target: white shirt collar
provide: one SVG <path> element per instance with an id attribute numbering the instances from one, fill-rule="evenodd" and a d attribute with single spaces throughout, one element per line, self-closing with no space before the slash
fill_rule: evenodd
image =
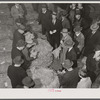
<path id="1" fill-rule="evenodd" d="M 74 68 L 70 68 L 66 70 L 71 71 L 74 70 L 72 69 Z"/>
<path id="2" fill-rule="evenodd" d="M 13 65 L 16 67 L 20 67 L 21 66 L 17 64 Z"/>
<path id="3" fill-rule="evenodd" d="M 71 51 L 73 47 L 71 47 L 67 50 L 70 52 Z"/>

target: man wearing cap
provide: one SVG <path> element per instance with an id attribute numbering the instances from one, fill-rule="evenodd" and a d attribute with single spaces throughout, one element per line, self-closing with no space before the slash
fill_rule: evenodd
<path id="1" fill-rule="evenodd" d="M 65 11 L 63 11 L 61 16 L 62 20 L 62 24 L 63 28 L 67 28 L 69 31 L 71 26 L 70 25 L 70 21 L 69 21 L 67 17 L 66 19 L 67 15 L 67 12 Z"/>
<path id="2" fill-rule="evenodd" d="M 20 88 L 29 87 L 27 88 L 31 87 L 34 87 L 35 84 L 33 80 L 29 77 L 28 76 L 26 72 L 21 66 L 24 62 L 24 60 L 20 58 L 22 57 L 18 56 L 13 59 L 14 65 L 11 65 L 8 67 L 7 74 L 9 77 L 11 81 L 12 87 L 13 88 Z"/>
<path id="3" fill-rule="evenodd" d="M 38 22 L 39 20 L 39 22 L 42 26 L 42 34 L 45 35 L 47 34 L 45 33 L 49 31 L 48 30 L 49 26 L 48 23 L 51 18 L 51 12 L 47 9 L 47 5 L 45 3 L 44 5 L 43 3 L 42 7 L 41 11 L 42 10 L 39 14 Z"/>
<path id="4" fill-rule="evenodd" d="M 50 20 L 49 27 L 49 41 L 50 43 L 53 48 L 54 49 L 58 48 L 60 44 L 60 33 L 62 29 L 62 24 L 60 20 L 58 19 L 57 18 L 57 14 L 58 13 L 54 12 L 52 14 L 52 19 Z"/>
<path id="5" fill-rule="evenodd" d="M 77 87 L 77 83 L 78 83 L 80 78 L 79 77 L 78 72 L 78 68 L 73 69 L 72 67 L 73 63 L 73 62 L 69 60 L 65 60 L 63 66 L 66 70 L 65 69 L 64 75 L 62 72 L 58 72 L 60 84 L 62 88 L 76 88 Z"/>
<path id="6" fill-rule="evenodd" d="M 28 49 L 27 50 L 25 41 L 21 40 L 19 40 L 16 45 L 16 47 L 12 48 L 11 55 L 12 60 L 17 56 L 21 56 L 22 59 L 23 57 L 24 62 L 22 66 L 26 71 L 30 65 L 32 60 L 34 60 L 34 58 L 30 57 Z"/>
<path id="7" fill-rule="evenodd" d="M 74 24 L 73 25 L 75 29 L 75 26 L 79 25 L 83 28 L 82 29 L 83 32 L 89 28 L 90 26 L 87 20 L 83 18 L 81 13 L 80 9 L 76 9 L 75 17 Z"/>
<path id="8" fill-rule="evenodd" d="M 61 33 L 63 36 L 62 40 L 61 41 L 62 53 L 61 51 L 61 56 L 60 60 L 61 58 L 61 63 L 65 62 L 64 61 L 64 60 L 69 59 L 73 61 L 75 61 L 77 57 L 76 58 L 76 53 L 73 47 L 74 45 L 74 43 L 72 39 L 69 34 L 68 30 L 64 28 Z"/>
<path id="9" fill-rule="evenodd" d="M 16 47 L 16 43 L 21 39 L 25 41 L 25 38 L 23 34 L 25 33 L 25 26 L 21 23 L 19 19 L 17 19 L 16 22 L 17 28 L 13 34 L 13 39 L 12 48 L 15 47 Z"/>

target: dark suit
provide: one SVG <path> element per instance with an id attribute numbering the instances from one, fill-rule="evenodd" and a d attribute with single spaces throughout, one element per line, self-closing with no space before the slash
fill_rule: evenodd
<path id="1" fill-rule="evenodd" d="M 74 48 L 73 48 L 69 51 L 67 51 L 66 55 L 66 59 L 68 59 L 72 61 L 73 61 L 74 64 L 73 67 L 77 67 L 77 55 Z"/>
<path id="2" fill-rule="evenodd" d="M 11 81 L 12 87 L 13 88 L 17 88 L 18 85 L 22 87 L 24 86 L 22 82 L 23 79 L 28 76 L 25 70 L 21 67 L 16 67 L 12 65 L 8 67 L 7 75 L 8 75 Z"/>
<path id="3" fill-rule="evenodd" d="M 21 39 L 25 41 L 25 39 L 24 35 L 18 32 L 18 30 L 16 30 L 13 35 L 13 39 L 12 48 L 15 47 L 16 47 L 17 42 Z"/>
<path id="4" fill-rule="evenodd" d="M 96 33 L 93 35 L 92 35 L 91 31 L 90 34 L 89 32 L 87 36 L 86 45 L 84 51 L 84 56 L 88 56 L 89 54 L 93 53 L 94 49 L 97 44 L 100 44 L 100 29 L 98 29 Z"/>
<path id="5" fill-rule="evenodd" d="M 31 63 L 28 56 L 28 59 L 26 55 L 28 55 L 27 52 L 25 56 L 25 53 L 22 53 L 24 52 L 19 50 L 15 47 L 13 47 L 11 52 L 11 56 L 12 60 L 16 57 L 18 56 L 22 56 L 21 57 L 24 61 L 24 62 L 21 67 L 23 67 L 25 71 L 26 70 L 27 70 Z M 25 49 L 24 48 L 24 50 L 25 50 Z M 12 63 L 13 63 L 13 62 L 12 61 Z"/>
<path id="6" fill-rule="evenodd" d="M 60 44 L 60 33 L 62 29 L 62 25 L 61 21 L 57 19 L 54 25 L 52 22 L 52 20 L 49 22 L 49 39 L 48 39 L 52 47 L 55 49 L 55 45 L 56 46 L 58 47 Z M 53 34 L 50 34 L 50 31 L 54 31 L 52 30 L 56 30 L 57 32 Z"/>
<path id="7" fill-rule="evenodd" d="M 93 58 L 94 54 L 93 52 L 92 54 L 91 54 L 87 57 L 86 64 L 87 67 L 86 67 L 89 75 L 93 83 L 94 82 L 96 78 L 96 74 L 97 76 L 99 72 L 100 74 L 100 63 L 96 62 L 97 61 Z"/>
<path id="8" fill-rule="evenodd" d="M 48 9 L 45 14 L 41 12 L 40 12 L 38 20 L 39 22 L 42 26 L 42 34 L 45 35 L 48 30 L 49 26 L 48 25 L 49 21 L 51 18 L 51 13 Z"/>
<path id="9" fill-rule="evenodd" d="M 59 76 L 59 80 L 62 87 L 63 88 L 76 88 L 77 87 L 77 83 L 78 83 L 80 78 L 79 77 L 78 72 L 78 68 L 73 69 L 72 71 L 68 71 L 64 74 L 65 75 Z"/>

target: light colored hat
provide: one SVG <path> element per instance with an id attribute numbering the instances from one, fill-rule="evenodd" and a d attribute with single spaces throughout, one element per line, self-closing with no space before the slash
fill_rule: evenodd
<path id="1" fill-rule="evenodd" d="M 64 28 L 63 28 L 61 32 L 62 33 L 68 33 L 68 29 Z"/>
<path id="2" fill-rule="evenodd" d="M 94 23 L 90 26 L 90 29 L 95 31 L 96 30 L 99 28 L 98 22 L 97 24 L 96 22 Z"/>
<path id="3" fill-rule="evenodd" d="M 67 68 L 71 68 L 73 64 L 73 62 L 68 59 L 64 61 L 64 66 L 62 67 Z"/>

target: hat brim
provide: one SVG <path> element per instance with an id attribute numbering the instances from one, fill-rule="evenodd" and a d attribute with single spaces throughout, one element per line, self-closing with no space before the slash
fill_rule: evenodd
<path id="1" fill-rule="evenodd" d="M 93 24 L 90 28 L 92 29 L 90 30 L 96 30 L 100 27 L 99 26 L 98 24 L 96 28 L 93 28 Z"/>

